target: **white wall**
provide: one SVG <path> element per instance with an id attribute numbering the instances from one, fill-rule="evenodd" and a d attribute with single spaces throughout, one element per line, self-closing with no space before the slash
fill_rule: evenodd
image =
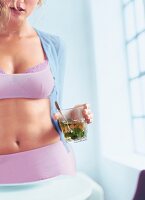
<path id="1" fill-rule="evenodd" d="M 45 1 L 45 4 L 40 8 L 35 11 L 33 15 L 29 19 L 32 25 L 40 29 L 48 32 L 54 34 L 61 36 L 65 42 L 67 53 L 66 69 L 65 74 L 63 93 L 63 108 L 73 107 L 75 104 L 86 103 L 90 103 L 92 109 L 95 114 L 95 118 L 94 123 L 88 126 L 88 137 L 87 141 L 79 143 L 72 144 L 76 155 L 77 163 L 78 170 L 81 170 L 85 172 L 96 179 L 98 178 L 99 170 L 99 164 L 96 155 L 98 155 L 99 149 L 98 137 L 97 122 L 96 92 L 95 75 L 94 71 L 95 67 L 92 42 L 92 33 L 90 23 L 90 14 L 88 9 L 88 5 L 86 0 L 63 0 L 59 1 L 55 0 Z"/>
<path id="2" fill-rule="evenodd" d="M 100 170 L 101 170 L 100 177 L 100 182 L 103 187 L 105 191 L 105 200 L 131 200 L 135 191 L 135 189 L 137 178 L 139 172 L 136 169 L 111 160 L 104 156 L 111 153 L 120 154 L 125 152 L 130 151 L 132 144 L 130 138 L 131 130 L 130 132 L 129 109 L 128 98 L 126 69 L 123 44 L 124 40 L 123 35 L 122 25 L 121 0 L 112 0 L 108 1 L 104 0 L 99 1 L 95 0 L 91 0 L 91 12 L 94 37 L 95 56 L 97 65 L 96 78 L 97 76 L 98 104 L 99 132 L 101 139 L 101 143 Z M 121 151 L 118 151 L 117 145 L 121 145 L 123 141 Z"/>

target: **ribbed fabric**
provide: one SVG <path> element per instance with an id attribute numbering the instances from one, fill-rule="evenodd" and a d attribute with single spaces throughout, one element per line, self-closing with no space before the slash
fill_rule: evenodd
<path id="1" fill-rule="evenodd" d="M 68 152 L 67 151 L 64 145 L 61 140 L 53 144 L 50 144 L 46 146 L 31 150 L 27 151 L 10 154 L 4 155 L 0 155 L 0 184 L 21 183 L 36 181 L 53 177 L 60 175 L 75 175 L 76 173 L 76 165 L 74 157 L 74 154 L 72 150 Z"/>
<path id="2" fill-rule="evenodd" d="M 24 73 L 12 74 L 8 74 L 1 70 L 0 77 L 0 99 L 11 98 L 48 98 L 52 91 L 54 86 L 54 80 L 47 60 L 44 61 L 44 62 L 40 64 L 27 69 Z"/>

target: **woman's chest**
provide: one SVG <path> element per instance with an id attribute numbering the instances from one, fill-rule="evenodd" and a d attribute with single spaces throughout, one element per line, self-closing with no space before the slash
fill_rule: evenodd
<path id="1" fill-rule="evenodd" d="M 43 62 L 45 60 L 46 56 L 43 50 L 40 40 L 34 39 L 26 39 L 28 40 L 18 41 L 11 41 L 3 43 L 2 41 L 0 44 L 0 69 L 6 73 L 8 74 L 17 73 L 22 73 L 24 72 L 31 67 Z"/>

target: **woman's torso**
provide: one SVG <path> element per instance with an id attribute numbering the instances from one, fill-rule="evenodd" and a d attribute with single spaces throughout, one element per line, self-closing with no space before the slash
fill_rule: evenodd
<path id="1" fill-rule="evenodd" d="M 12 99 L 0 99 L 0 154 L 6 154 L 24 151 L 44 146 L 48 144 L 54 143 L 60 139 L 60 137 L 56 131 L 52 123 L 50 116 L 50 102 L 48 98 L 42 99 L 15 98 L 14 98 Z M 24 39 L 19 39 L 7 40 L 0 37 L 0 68 L 7 74 L 18 73 L 22 73 L 33 66 L 43 62 L 46 56 L 45 55 L 40 41 L 38 37 L 35 32 L 32 35 Z"/>

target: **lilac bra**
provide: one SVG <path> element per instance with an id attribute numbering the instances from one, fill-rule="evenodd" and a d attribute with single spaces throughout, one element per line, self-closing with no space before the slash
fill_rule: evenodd
<path id="1" fill-rule="evenodd" d="M 53 89 L 54 85 L 54 79 L 52 75 L 50 67 L 48 63 L 48 60 L 45 60 L 44 62 L 32 67 L 28 69 L 23 73 L 13 74 L 9 74 L 5 73 L 1 68 L 0 71 L 0 99 L 11 98 L 48 98 L 50 95 Z"/>

